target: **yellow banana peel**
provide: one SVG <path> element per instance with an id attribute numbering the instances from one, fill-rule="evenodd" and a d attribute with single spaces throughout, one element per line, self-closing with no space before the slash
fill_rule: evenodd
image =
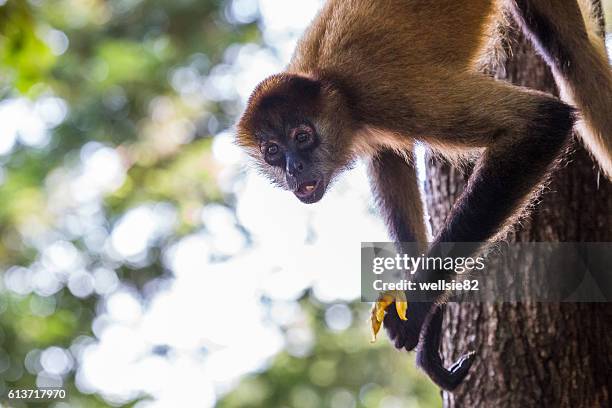
<path id="1" fill-rule="evenodd" d="M 404 291 L 387 291 L 382 294 L 372 307 L 370 320 L 372 335 L 371 343 L 376 342 L 376 337 L 383 323 L 385 312 L 390 305 L 395 302 L 396 310 L 400 319 L 407 320 L 406 314 L 408 306 Z"/>

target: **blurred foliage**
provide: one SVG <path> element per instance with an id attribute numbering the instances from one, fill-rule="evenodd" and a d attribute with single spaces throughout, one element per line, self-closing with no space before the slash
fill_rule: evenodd
<path id="1" fill-rule="evenodd" d="M 5 278 L 9 275 L 40 279 L 36 272 L 45 271 L 45 249 L 57 241 L 77 250 L 87 270 L 103 267 L 115 272 L 122 284 L 144 293 L 148 283 L 167 273 L 162 263 L 161 249 L 199 227 L 198 210 L 207 203 L 220 202 L 231 206 L 232 199 L 221 192 L 216 183 L 218 169 L 211 157 L 211 136 L 231 126 L 240 107 L 234 97 L 207 99 L 180 89 L 181 68 L 203 83 L 217 65 L 226 62 L 225 51 L 233 44 L 261 41 L 257 21 L 242 24 L 228 23 L 228 1 L 196 0 L 9 0 L 0 6 L 0 102 L 25 98 L 32 106 L 45 97 L 61 98 L 68 114 L 56 125 L 49 126 L 49 141 L 31 146 L 19 136 L 10 151 L 0 156 L 0 258 L 0 268 Z M 325 325 L 323 315 L 326 308 L 309 295 L 302 300 L 315 334 L 315 347 L 307 356 L 295 357 L 285 351 L 276 357 L 268 369 L 244 379 L 219 403 L 219 407 L 341 406 L 378 407 L 383 397 L 392 395 L 428 406 L 438 405 L 439 399 L 428 382 L 417 377 L 408 358 L 398 360 L 385 342 L 373 347 L 356 333 L 366 327 L 361 318 L 345 331 L 332 333 Z M 104 294 L 92 293 L 76 296 L 65 278 L 58 289 L 47 294 L 30 288 L 19 294 L 0 283 L 0 396 L 8 389 L 36 387 L 41 363 L 32 363 L 47 347 L 62 347 L 78 362 L 78 345 L 95 336 L 92 325 Z M 146 259 L 130 262 L 109 259 L 92 237 L 101 232 L 107 238 L 116 224 L 131 207 L 158 203 L 171 204 L 179 219 L 171 234 L 155 242 Z M 71 184 L 90 158 L 88 153 L 105 146 L 115 150 L 127 172 L 119 184 L 101 192 L 103 197 L 78 200 L 84 186 Z M 110 405 L 101 396 L 81 391 L 75 383 L 75 366 L 61 376 L 72 406 L 93 407 Z M 89 217 L 96 226 L 76 228 L 68 221 Z M 354 305 L 356 310 L 363 310 L 363 305 Z"/>
<path id="2" fill-rule="evenodd" d="M 0 2 L 0 102 L 24 96 L 33 103 L 47 96 L 59 97 L 67 107 L 67 115 L 60 125 L 49 130 L 51 136 L 48 143 L 33 147 L 18 141 L 9 153 L 0 156 L 0 255 L 0 271 L 5 275 L 16 265 L 31 267 L 40 262 L 45 245 L 56 240 L 67 241 L 84 254 L 88 269 L 104 266 L 113 268 L 126 285 L 140 287 L 165 272 L 159 256 L 152 256 L 147 265 L 113 265 L 87 243 L 87 232 L 73 233 L 59 218 L 81 211 L 80 203 L 65 203 L 61 210 L 52 207 L 54 188 L 81 164 L 80 157 L 87 145 L 108 146 L 116 149 L 128 171 L 121 186 L 103 197 L 101 225 L 107 234 L 126 211 L 141 203 L 160 202 L 173 204 L 180 213 L 180 226 L 175 234 L 190 232 L 196 225 L 192 212 L 206 203 L 224 200 L 215 182 L 217 169 L 210 157 L 210 136 L 232 124 L 238 106 L 235 100 L 200 100 L 188 104 L 170 81 L 178 69 L 188 67 L 205 79 L 211 68 L 224 61 L 224 51 L 232 44 L 259 41 L 257 23 L 236 25 L 226 22 L 227 2 L 215 0 L 115 0 L 10 0 Z M 38 372 L 26 367 L 26 355 L 54 346 L 70 349 L 81 336 L 93 336 L 92 325 L 99 297 L 95 294 L 77 298 L 65 287 L 47 297 L 36 293 L 18 294 L 6 289 L 0 280 L 0 396 L 10 388 L 34 388 Z M 73 406 L 108 406 L 100 396 L 83 394 L 74 384 L 74 369 L 63 378 Z M 156 123 L 151 112 L 157 108 L 165 111 L 164 123 Z M 6 137 L 0 122 L 0 137 Z"/>
<path id="3" fill-rule="evenodd" d="M 418 373 L 413 359 L 390 350 L 384 335 L 373 345 L 369 343 L 363 333 L 369 311 L 363 304 L 357 303 L 350 306 L 355 317 L 348 329 L 340 331 L 330 330 L 326 325 L 324 315 L 325 307 L 306 295 L 301 303 L 308 313 L 315 336 L 313 348 L 306 356 L 297 357 L 286 351 L 279 354 L 266 371 L 246 377 L 238 387 L 219 402 L 219 408 L 293 407 L 298 408 L 330 407 L 335 408 L 369 408 L 432 407 L 440 405 L 440 398 L 435 388 L 428 379 Z"/>

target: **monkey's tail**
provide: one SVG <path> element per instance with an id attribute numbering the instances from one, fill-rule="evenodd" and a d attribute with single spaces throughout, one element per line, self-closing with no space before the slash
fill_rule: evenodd
<path id="1" fill-rule="evenodd" d="M 574 65 L 556 69 L 555 73 L 556 81 L 559 86 L 562 99 L 580 108 L 582 118 L 576 125 L 577 131 L 587 148 L 594 157 L 607 177 L 612 179 L 612 73 L 605 46 L 602 10 L 593 4 L 592 0 L 578 0 L 587 33 L 588 40 L 584 37 L 584 33 L 577 32 L 573 35 L 579 40 L 571 45 L 577 48 L 571 52 L 575 55 L 568 63 L 575 61 Z"/>

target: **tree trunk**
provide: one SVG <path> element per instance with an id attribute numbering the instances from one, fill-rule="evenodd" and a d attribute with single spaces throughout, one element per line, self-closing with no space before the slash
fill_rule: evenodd
<path id="1" fill-rule="evenodd" d="M 612 406 L 612 305 L 604 303 L 527 303 L 474 303 L 450 304 L 445 315 L 445 335 L 442 351 L 447 366 L 466 350 L 475 350 L 478 357 L 464 385 L 453 393 L 443 393 L 445 407 L 597 407 Z M 567 165 L 556 171 L 549 187 L 534 210 L 508 238 L 508 242 L 541 241 L 555 242 L 612 241 L 612 184 L 597 174 L 591 158 L 579 142 L 575 140 Z M 426 188 L 428 209 L 434 233 L 439 229 L 468 177 L 440 161 L 429 161 Z M 499 70 L 496 75 L 517 84 L 555 93 L 554 82 L 548 68 L 522 37 L 514 39 L 511 56 L 505 63 L 505 70 Z M 529 268 L 524 265 L 514 265 L 506 270 L 525 275 L 530 281 Z"/>

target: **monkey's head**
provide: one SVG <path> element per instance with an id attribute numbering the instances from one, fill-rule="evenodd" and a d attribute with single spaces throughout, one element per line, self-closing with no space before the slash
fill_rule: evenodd
<path id="1" fill-rule="evenodd" d="M 247 108 L 237 126 L 237 141 L 255 161 L 263 173 L 275 184 L 294 193 L 298 199 L 305 203 L 315 203 L 321 199 L 333 178 L 353 161 L 349 141 L 350 136 L 354 130 L 354 124 L 341 92 L 329 83 L 293 74 L 284 73 L 269 77 L 258 85 L 249 99 Z"/>

